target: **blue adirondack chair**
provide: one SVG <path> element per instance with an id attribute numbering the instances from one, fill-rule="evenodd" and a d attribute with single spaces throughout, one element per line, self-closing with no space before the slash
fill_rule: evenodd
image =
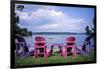
<path id="1" fill-rule="evenodd" d="M 21 36 L 20 35 L 16 35 L 15 38 L 16 51 L 16 55 L 18 56 L 22 56 L 26 55 L 29 51 L 28 46 L 26 43 L 25 39 Z"/>
<path id="2" fill-rule="evenodd" d="M 84 56 L 87 56 L 90 52 L 94 51 L 94 34 L 90 34 L 92 35 L 87 36 L 82 46 L 79 46 L 82 48 L 76 47 L 76 49 L 78 52 L 79 53 Z"/>

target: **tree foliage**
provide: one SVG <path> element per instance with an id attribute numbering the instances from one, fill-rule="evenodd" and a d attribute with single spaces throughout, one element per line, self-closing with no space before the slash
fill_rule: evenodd
<path id="1" fill-rule="evenodd" d="M 89 26 L 86 26 L 85 31 L 86 29 L 86 34 L 89 35 L 93 32 L 89 29 Z"/>
<path id="2" fill-rule="evenodd" d="M 95 34 L 95 23 L 96 19 L 94 15 L 93 22 L 94 28 L 92 28 L 92 29 Z"/>
<path id="3" fill-rule="evenodd" d="M 19 5 L 15 8 L 18 8 L 16 9 L 22 11 L 24 9 L 24 5 Z"/>
<path id="4" fill-rule="evenodd" d="M 95 22 L 96 20 L 94 15 L 93 22 L 93 27 L 94 25 L 93 29 L 92 27 L 90 31 L 89 26 L 86 26 L 85 31 L 86 29 L 86 34 L 89 35 L 96 33 L 95 32 Z"/>
<path id="5" fill-rule="evenodd" d="M 20 24 L 20 17 L 16 14 L 18 13 L 15 13 L 14 18 L 14 23 L 15 33 L 23 36 L 32 36 L 32 32 L 30 30 L 29 32 L 27 28 L 20 28 L 18 25 L 19 22 Z M 24 9 L 24 5 L 19 5 L 15 8 L 17 8 L 17 10 L 22 11 Z"/>

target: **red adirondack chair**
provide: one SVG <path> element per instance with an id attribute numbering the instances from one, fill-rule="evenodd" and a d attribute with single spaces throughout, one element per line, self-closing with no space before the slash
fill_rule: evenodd
<path id="1" fill-rule="evenodd" d="M 44 37 L 38 36 L 36 37 L 35 38 L 35 44 L 34 55 L 35 59 L 37 56 L 42 57 L 44 57 L 44 59 L 47 59 L 48 53 L 48 51 L 46 47 L 46 42 Z"/>
<path id="2" fill-rule="evenodd" d="M 72 53 L 72 54 L 75 58 L 77 54 L 76 55 L 75 44 L 75 37 L 70 37 L 66 38 L 66 44 L 64 52 L 65 52 L 64 55 L 65 59 L 67 56 L 67 55 Z"/>

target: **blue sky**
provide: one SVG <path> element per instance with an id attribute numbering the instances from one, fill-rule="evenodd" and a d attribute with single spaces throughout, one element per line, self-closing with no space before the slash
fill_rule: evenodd
<path id="1" fill-rule="evenodd" d="M 50 6 L 40 5 L 36 5 L 32 4 L 34 5 L 25 4 L 24 6 L 25 8 L 21 11 L 19 11 L 15 9 L 15 11 L 20 18 L 20 21 L 19 26 L 22 28 L 26 28 L 31 31 L 34 32 L 74 32 L 81 33 L 85 32 L 85 27 L 88 26 L 91 28 L 93 28 L 93 23 L 92 23 L 94 15 L 94 8 L 88 8 L 76 7 L 72 7 L 56 6 Z M 15 8 L 18 5 L 20 4 L 16 4 Z"/>

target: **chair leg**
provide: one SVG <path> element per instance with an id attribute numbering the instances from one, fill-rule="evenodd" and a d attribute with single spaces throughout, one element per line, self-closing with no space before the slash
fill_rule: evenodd
<path id="1" fill-rule="evenodd" d="M 47 54 L 44 54 L 44 60 L 46 64 L 47 62 Z"/>
<path id="2" fill-rule="evenodd" d="M 75 58 L 77 55 L 75 49 L 74 49 L 72 53 Z"/>
<path id="3" fill-rule="evenodd" d="M 34 49 L 34 54 L 33 58 L 34 60 L 34 64 L 36 62 L 35 57 L 36 59 L 36 49 Z"/>
<path id="4" fill-rule="evenodd" d="M 65 56 L 67 59 L 67 52 Z"/>
<path id="5" fill-rule="evenodd" d="M 64 58 L 67 58 L 67 52 L 64 53 Z"/>
<path id="6" fill-rule="evenodd" d="M 36 50 L 34 50 L 34 58 L 36 58 Z"/>
<path id="7" fill-rule="evenodd" d="M 76 57 L 76 53 L 73 53 L 73 56 Z"/>

